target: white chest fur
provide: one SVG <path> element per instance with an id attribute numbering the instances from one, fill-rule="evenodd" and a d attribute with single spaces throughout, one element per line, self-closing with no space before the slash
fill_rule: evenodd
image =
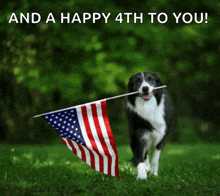
<path id="1" fill-rule="evenodd" d="M 147 132 L 144 137 L 149 140 L 150 139 L 156 146 L 158 142 L 160 142 L 163 137 L 165 133 L 166 126 L 164 118 L 164 94 L 160 103 L 158 106 L 157 103 L 156 99 L 153 95 L 149 101 L 144 101 L 141 97 L 137 97 L 135 101 L 135 107 L 129 103 L 128 102 L 128 107 L 133 111 L 135 112 L 141 117 L 146 120 L 150 122 L 154 129 L 152 132 Z"/>

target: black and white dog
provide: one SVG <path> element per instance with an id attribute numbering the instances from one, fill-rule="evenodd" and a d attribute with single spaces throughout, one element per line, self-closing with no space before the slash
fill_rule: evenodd
<path id="1" fill-rule="evenodd" d="M 158 78 L 156 74 L 149 72 L 144 72 L 142 73 L 138 73 L 130 78 L 128 85 L 128 92 L 138 91 L 138 93 L 133 95 L 127 96 L 126 105 L 126 111 L 128 123 L 130 139 L 130 143 L 133 154 L 133 162 L 135 167 L 137 167 L 137 179 L 147 179 L 147 171 L 149 171 L 156 176 L 158 175 L 158 171 L 159 159 L 162 148 L 164 144 L 167 133 L 171 125 L 172 118 L 173 114 L 173 109 L 171 101 L 167 92 L 165 88 L 154 90 L 155 87 L 162 85 L 162 81 Z M 148 152 L 150 148 L 152 150 L 151 165 L 150 165 Z"/>

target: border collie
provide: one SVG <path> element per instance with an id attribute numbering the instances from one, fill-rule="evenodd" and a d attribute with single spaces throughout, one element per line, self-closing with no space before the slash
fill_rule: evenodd
<path id="1" fill-rule="evenodd" d="M 163 82 L 158 78 L 156 74 L 149 72 L 144 72 L 142 73 L 138 73 L 134 75 L 129 79 L 128 88 L 128 92 L 138 91 L 138 93 L 133 95 L 127 96 L 126 103 L 126 111 L 128 123 L 129 132 L 130 140 L 130 145 L 132 150 L 133 156 L 132 161 L 135 167 L 137 167 L 137 179 L 147 179 L 147 171 L 156 176 L 158 175 L 158 171 L 159 161 L 160 154 L 165 141 L 166 136 L 170 128 L 173 114 L 173 107 L 171 101 L 167 92 L 164 88 L 154 90 L 154 87 L 161 86 Z M 151 148 L 152 152 L 151 163 L 150 165 L 148 152 Z"/>

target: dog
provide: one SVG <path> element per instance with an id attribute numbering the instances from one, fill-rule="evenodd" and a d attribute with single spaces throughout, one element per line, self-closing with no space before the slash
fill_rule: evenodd
<path id="1" fill-rule="evenodd" d="M 158 176 L 158 172 L 159 160 L 162 148 L 164 145 L 167 134 L 171 127 L 173 115 L 173 108 L 171 100 L 165 88 L 157 89 L 154 90 L 155 87 L 162 86 L 162 82 L 160 78 L 155 74 L 150 72 L 145 72 L 141 73 L 134 74 L 129 80 L 128 87 L 128 93 L 138 91 L 137 94 L 130 95 L 126 97 L 126 102 L 125 106 L 129 132 L 130 140 L 130 145 L 133 155 L 132 161 L 135 167 L 137 167 L 137 180 L 141 179 L 147 179 L 147 173 L 149 170 L 152 175 Z M 148 151 L 151 149 L 152 151 L 151 164 L 150 164 Z"/>

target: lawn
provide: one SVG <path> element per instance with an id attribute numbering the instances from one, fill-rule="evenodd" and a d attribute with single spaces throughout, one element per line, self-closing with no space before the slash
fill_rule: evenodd
<path id="1" fill-rule="evenodd" d="M 53 195 L 131 195 L 210 195 L 220 195 L 220 145 L 214 144 L 196 144 L 180 145 L 168 143 L 165 147 L 161 155 L 159 171 L 159 178 L 148 174 L 148 181 L 136 181 L 135 169 L 126 161 L 132 158 L 131 151 L 128 145 L 121 145 L 117 146 L 119 158 L 119 170 L 120 178 L 116 178 L 97 172 L 91 168 L 85 163 L 79 159 L 61 142 L 60 144 L 46 145 L 23 145 L 19 146 L 5 145 L 0 146 L 0 195 Z"/>

